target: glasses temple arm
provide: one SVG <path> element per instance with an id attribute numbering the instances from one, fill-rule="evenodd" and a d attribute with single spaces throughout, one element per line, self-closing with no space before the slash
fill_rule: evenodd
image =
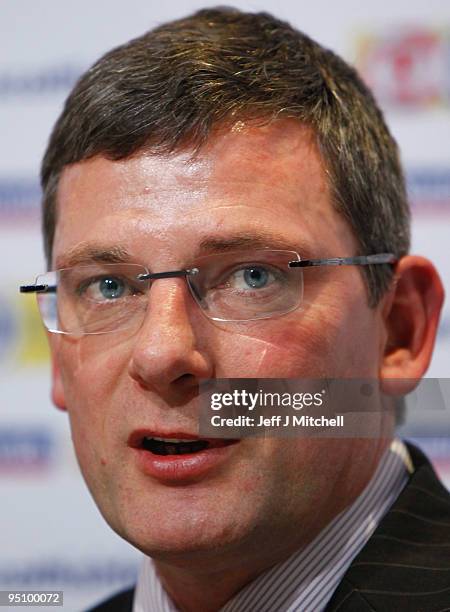
<path id="1" fill-rule="evenodd" d="M 394 264 L 398 261 L 397 257 L 393 254 L 389 253 L 384 253 L 380 254 L 377 254 L 365 256 L 343 257 L 324 259 L 316 259 L 298 260 L 289 262 L 289 267 L 300 267 L 325 266 L 356 265 L 392 264 Z"/>
<path id="2" fill-rule="evenodd" d="M 52 293 L 56 293 L 57 288 L 54 284 L 53 286 L 42 284 L 35 285 L 23 285 L 19 287 L 19 293 L 37 293 L 41 292 Z"/>

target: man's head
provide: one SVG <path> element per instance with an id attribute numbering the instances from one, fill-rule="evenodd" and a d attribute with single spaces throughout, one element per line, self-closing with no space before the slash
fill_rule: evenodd
<path id="1" fill-rule="evenodd" d="M 338 57 L 289 25 L 267 14 L 246 14 L 234 9 L 202 10 L 188 18 L 166 24 L 108 53 L 83 75 L 68 99 L 64 111 L 55 127 L 43 162 L 42 179 L 44 194 L 44 230 L 47 261 L 51 263 L 54 230 L 58 215 L 57 188 L 59 177 L 65 166 L 100 154 L 112 159 L 124 159 L 140 151 L 162 153 L 199 147 L 217 130 L 238 129 L 240 123 L 264 124 L 289 116 L 312 128 L 328 178 L 334 206 L 347 220 L 357 239 L 357 250 L 363 253 L 391 252 L 400 257 L 409 250 L 409 215 L 403 178 L 396 145 L 371 94 L 355 71 Z M 387 287 L 392 275 L 390 266 L 365 268 L 369 284 L 370 302 L 374 305 Z"/>
<path id="2" fill-rule="evenodd" d="M 250 15 L 228 10 L 210 10 L 162 27 L 106 55 L 78 82 L 54 131 L 43 163 L 44 221 L 48 262 L 51 269 L 94 261 L 139 264 L 154 272 L 191 268 L 205 255 L 255 249 L 284 249 L 298 252 L 305 259 L 391 252 L 400 257 L 408 251 L 408 214 L 396 147 L 371 96 L 354 72 L 333 54 L 269 15 Z M 420 378 L 431 356 L 441 297 L 439 282 L 429 261 L 405 256 L 397 266 L 395 284 L 390 266 L 373 266 L 365 278 L 356 267 L 316 268 L 304 272 L 304 295 L 300 307 L 282 316 L 246 322 L 217 323 L 206 318 L 189 293 L 184 278 L 162 278 L 152 282 L 142 326 L 102 335 L 51 336 L 54 402 L 69 412 L 76 453 L 89 488 L 110 525 L 134 545 L 164 561 L 187 566 L 215 561 L 218 571 L 234 562 L 239 572 L 263 569 L 306 541 L 362 491 L 377 462 L 392 428 L 379 417 L 380 439 L 246 439 L 182 459 L 162 459 L 145 448 L 144 437 L 175 438 L 196 437 L 198 411 L 195 394 L 199 379 L 238 377 L 321 378 Z M 232 269 L 228 278 L 216 280 L 238 293 L 249 289 Z"/>

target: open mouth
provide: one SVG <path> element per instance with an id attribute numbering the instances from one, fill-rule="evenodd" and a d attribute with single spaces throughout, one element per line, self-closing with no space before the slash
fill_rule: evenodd
<path id="1" fill-rule="evenodd" d="M 232 454 L 231 446 L 238 443 L 241 439 L 205 438 L 197 437 L 193 432 L 167 431 L 160 431 L 139 429 L 134 431 L 129 437 L 127 445 L 137 451 L 135 455 L 138 467 L 147 475 L 169 486 L 176 484 L 187 484 L 195 482 L 212 474 L 222 466 L 227 466 Z"/>
<path id="2" fill-rule="evenodd" d="M 136 440 L 131 445 L 137 448 L 148 451 L 152 454 L 161 456 L 174 455 L 184 455 L 200 453 L 203 451 L 219 448 L 238 442 L 238 439 L 208 439 L 190 438 L 168 437 L 159 437 L 147 435 L 141 436 Z"/>
<path id="3" fill-rule="evenodd" d="M 154 438 L 144 437 L 142 444 L 142 448 L 158 455 L 178 455 L 195 453 L 204 450 L 209 447 L 209 442 L 205 440 L 194 440 L 190 441 L 186 440 L 178 440 L 158 438 Z"/>

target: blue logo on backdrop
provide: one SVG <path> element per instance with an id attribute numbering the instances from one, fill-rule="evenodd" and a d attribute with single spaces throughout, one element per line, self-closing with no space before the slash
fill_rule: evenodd
<path id="1" fill-rule="evenodd" d="M 67 588 L 81 588 L 90 589 L 132 583 L 136 581 L 138 570 L 138 562 L 122 562 L 108 559 L 92 560 L 87 559 L 76 564 L 69 559 L 55 559 L 51 561 L 21 563 L 15 566 L 10 562 L 0 567 L 0 583 L 6 586 L 23 587 L 29 587 L 36 586 L 36 588 L 63 585 Z"/>
<path id="2" fill-rule="evenodd" d="M 450 168 L 410 168 L 406 173 L 407 185 L 408 193 L 412 211 L 413 213 L 436 215 L 446 214 L 450 213 Z"/>
<path id="3" fill-rule="evenodd" d="M 41 427 L 30 427 L 4 426 L 0 428 L 0 473 L 23 472 L 34 471 L 35 468 L 44 468 L 48 467 L 52 459 L 54 448 L 54 442 L 52 434 L 48 429 Z"/>
<path id="4" fill-rule="evenodd" d="M 444 342 L 449 340 L 450 336 L 450 314 L 445 314 L 444 314 L 438 328 L 438 332 L 437 337 L 438 341 Z"/>
<path id="5" fill-rule="evenodd" d="M 0 219 L 14 221 L 29 218 L 38 219 L 40 210 L 39 208 L 41 195 L 39 184 L 36 179 L 12 179 L 0 177 Z"/>
<path id="6" fill-rule="evenodd" d="M 62 91 L 62 92 L 70 90 L 81 73 L 81 68 L 68 65 L 63 65 L 43 69 L 28 73 L 0 73 L 0 101 L 14 96 L 27 97 L 31 95 L 44 95 Z"/>
<path id="7" fill-rule="evenodd" d="M 15 321 L 11 308 L 7 301 L 0 296 L 0 360 L 6 355 L 8 354 L 13 343 L 17 332 Z"/>

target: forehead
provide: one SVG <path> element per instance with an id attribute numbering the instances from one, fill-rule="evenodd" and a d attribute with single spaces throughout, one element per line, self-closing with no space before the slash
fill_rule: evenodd
<path id="1" fill-rule="evenodd" d="M 125 160 L 113 161 L 100 156 L 67 167 L 63 172 L 58 190 L 58 211 L 54 247 L 54 258 L 63 259 L 65 254 L 80 245 L 112 244 L 129 245 L 138 237 L 146 240 L 145 248 L 167 253 L 182 248 L 187 251 L 210 236 L 243 233 L 275 234 L 292 246 L 322 242 L 327 248 L 335 245 L 334 255 L 355 249 L 355 241 L 347 224 L 332 206 L 326 172 L 312 131 L 294 120 L 288 119 L 257 127 L 238 122 L 226 130 L 216 133 L 196 155 L 191 149 L 164 156 L 141 153 Z"/>

